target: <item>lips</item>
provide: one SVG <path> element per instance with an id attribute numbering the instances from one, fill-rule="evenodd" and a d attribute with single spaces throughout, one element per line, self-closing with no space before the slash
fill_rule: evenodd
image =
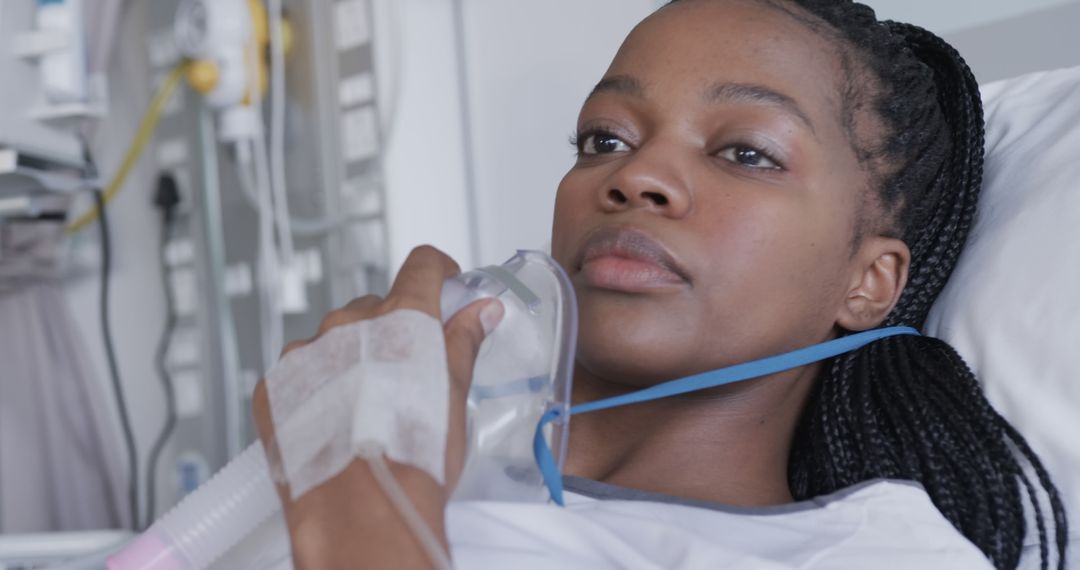
<path id="1" fill-rule="evenodd" d="M 688 274 L 665 247 L 646 233 L 636 229 L 621 227 L 604 227 L 592 232 L 581 251 L 577 265 L 587 282 L 596 287 L 631 292 L 645 292 L 688 285 L 691 281 Z"/>

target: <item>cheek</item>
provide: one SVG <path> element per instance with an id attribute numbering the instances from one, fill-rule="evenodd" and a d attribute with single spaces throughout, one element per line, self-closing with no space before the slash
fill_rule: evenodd
<path id="1" fill-rule="evenodd" d="M 589 194 L 577 183 L 579 178 L 572 169 L 562 180 L 557 191 L 552 223 L 551 248 L 552 257 L 569 270 L 581 238 L 583 233 L 586 229 L 586 221 L 596 208 L 589 201 Z"/>
<path id="2" fill-rule="evenodd" d="M 715 203 L 713 210 L 684 222 L 680 232 L 687 237 L 684 250 L 695 277 L 694 288 L 683 295 L 632 303 L 594 302 L 582 313 L 583 319 L 597 319 L 583 328 L 584 348 L 591 354 L 612 354 L 618 343 L 626 343 L 616 352 L 623 359 L 619 364 L 625 375 L 633 371 L 648 372 L 647 380 L 690 374 L 776 354 L 818 342 L 831 332 L 843 290 L 848 244 L 839 212 L 787 199 L 757 199 L 738 203 L 737 197 Z"/>
<path id="3" fill-rule="evenodd" d="M 766 202 L 734 210 L 738 215 L 727 215 L 708 236 L 706 248 L 713 253 L 703 265 L 703 312 L 713 322 L 724 322 L 728 341 L 740 345 L 734 351 L 752 358 L 786 350 L 812 341 L 831 328 L 844 279 L 848 248 L 846 229 L 839 211 L 810 204 L 781 203 L 771 204 Z"/>

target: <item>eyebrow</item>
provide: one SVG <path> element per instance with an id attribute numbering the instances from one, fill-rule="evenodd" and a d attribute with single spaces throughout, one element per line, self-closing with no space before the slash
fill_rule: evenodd
<path id="1" fill-rule="evenodd" d="M 644 84 L 639 80 L 631 76 L 625 75 L 616 75 L 603 78 L 592 90 L 586 99 L 586 101 L 601 93 L 612 93 L 632 96 L 639 98 L 644 97 Z"/>
<path id="2" fill-rule="evenodd" d="M 709 86 L 705 92 L 704 99 L 710 103 L 722 103 L 726 102 L 763 104 L 778 108 L 801 120 L 811 131 L 816 132 L 813 123 L 792 97 L 765 86 L 757 84 L 718 82 Z M 602 93 L 613 93 L 642 99 L 645 95 L 645 86 L 639 79 L 626 75 L 615 75 L 602 79 L 592 90 L 586 100 L 587 101 Z"/>
<path id="3" fill-rule="evenodd" d="M 739 102 L 763 104 L 778 108 L 794 116 L 803 122 L 813 132 L 815 131 L 813 123 L 792 97 L 762 85 L 740 83 L 718 82 L 711 85 L 705 92 L 705 100 L 711 103 L 734 102 Z"/>

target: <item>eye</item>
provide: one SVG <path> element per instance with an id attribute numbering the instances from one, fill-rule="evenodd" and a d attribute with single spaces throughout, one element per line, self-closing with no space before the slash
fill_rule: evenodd
<path id="1" fill-rule="evenodd" d="M 764 152 L 753 147 L 745 145 L 736 145 L 727 148 L 718 153 L 718 156 L 741 166 L 754 169 L 771 170 L 780 170 L 782 167 Z"/>
<path id="2" fill-rule="evenodd" d="M 577 144 L 580 155 L 589 155 L 606 154 L 630 150 L 629 145 L 611 133 L 603 132 L 589 132 L 580 134 L 577 138 Z"/>

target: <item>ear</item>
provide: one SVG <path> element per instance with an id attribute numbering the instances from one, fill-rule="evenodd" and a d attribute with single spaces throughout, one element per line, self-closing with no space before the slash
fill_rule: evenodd
<path id="1" fill-rule="evenodd" d="M 880 236 L 864 237 L 852 260 L 849 286 L 836 320 L 838 326 L 851 331 L 861 331 L 875 328 L 883 322 L 899 299 L 907 280 L 911 254 L 906 244 L 899 239 Z"/>

